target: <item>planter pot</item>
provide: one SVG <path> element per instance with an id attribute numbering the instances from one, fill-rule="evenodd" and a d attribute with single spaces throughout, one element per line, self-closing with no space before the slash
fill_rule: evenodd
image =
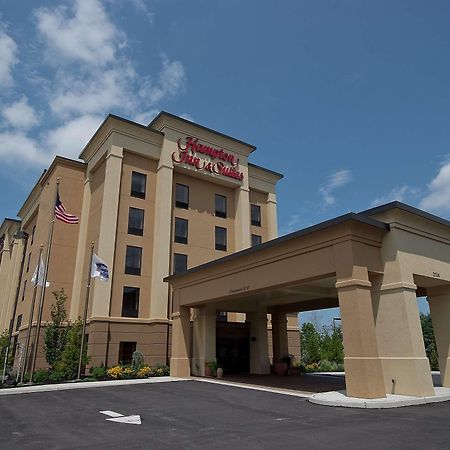
<path id="1" fill-rule="evenodd" d="M 220 368 L 220 366 L 217 370 L 217 377 L 218 379 L 222 379 L 223 377 L 223 368 Z"/>
<path id="2" fill-rule="evenodd" d="M 207 377 L 211 377 L 212 375 L 211 368 L 209 366 L 205 366 L 205 376 Z"/>
<path id="3" fill-rule="evenodd" d="M 286 362 L 276 362 L 274 365 L 274 371 L 276 375 L 282 376 L 287 374 L 288 370 L 288 366 Z"/>

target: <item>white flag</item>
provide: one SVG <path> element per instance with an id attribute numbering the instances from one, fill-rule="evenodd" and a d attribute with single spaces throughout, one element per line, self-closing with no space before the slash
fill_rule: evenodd
<path id="1" fill-rule="evenodd" d="M 108 281 L 109 279 L 109 270 L 106 264 L 95 254 L 93 254 L 92 264 L 91 269 L 91 278 L 95 278 L 97 277 L 102 281 Z"/>
<path id="2" fill-rule="evenodd" d="M 31 282 L 36 286 L 36 285 L 43 286 L 44 282 L 45 274 L 45 268 L 44 263 L 41 256 L 40 261 L 34 272 Z M 50 283 L 46 282 L 46 287 L 50 287 Z"/>

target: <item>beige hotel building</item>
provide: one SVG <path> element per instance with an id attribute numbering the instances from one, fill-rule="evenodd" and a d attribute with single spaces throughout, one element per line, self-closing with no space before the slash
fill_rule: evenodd
<path id="1" fill-rule="evenodd" d="M 80 217 L 78 226 L 55 221 L 48 273 L 50 287 L 46 289 L 42 325 L 51 320 L 50 309 L 54 299 L 52 292 L 63 288 L 68 297 L 66 306 L 69 320 L 74 321 L 83 314 L 92 241 L 95 253 L 109 266 L 110 282 L 93 281 L 90 294 L 87 329 L 90 365 L 128 363 L 134 350 L 141 350 L 148 364 L 165 363 L 170 355 L 172 314 L 171 293 L 163 278 L 201 264 L 268 241 L 277 237 L 276 185 L 283 175 L 248 162 L 254 146 L 162 111 L 147 127 L 112 115 L 108 116 L 82 151 L 79 162 L 58 156 L 42 175 L 18 212 L 19 220 L 5 219 L 0 229 L 0 237 L 4 236 L 0 270 L 0 330 L 12 329 L 15 344 L 25 344 L 33 290 L 32 276 L 37 264 L 41 244 L 45 257 L 58 177 L 60 198 L 69 213 Z M 217 332 L 217 346 L 213 353 L 228 372 L 249 372 L 250 348 L 250 324 L 244 312 L 213 310 Z M 299 355 L 298 321 L 295 313 L 288 316 L 289 353 Z M 45 367 L 42 329 L 36 368 Z M 31 345 L 34 341 L 38 311 L 36 306 L 32 323 Z M 192 310 L 192 334 L 197 330 L 198 314 Z M 269 314 L 266 329 L 270 341 L 271 325 Z M 38 286 L 36 305 L 41 291 Z M 20 356 L 16 350 L 16 366 Z"/>
<path id="2" fill-rule="evenodd" d="M 38 181 L 18 213 L 20 220 L 5 219 L 0 229 L 3 244 L 0 267 L 0 329 L 12 328 L 15 343 L 24 343 L 33 289 L 31 278 L 38 261 L 40 244 L 46 251 L 58 177 L 60 181 L 60 196 L 68 212 L 80 217 L 79 226 L 55 222 L 44 310 L 43 325 L 49 320 L 54 290 L 63 288 L 68 296 L 67 308 L 71 322 L 82 315 L 88 280 L 91 241 L 98 256 L 110 267 L 110 282 L 93 281 L 90 294 L 87 329 L 90 365 L 128 363 L 135 348 L 143 353 L 148 364 L 169 361 L 172 376 L 204 375 L 205 362 L 217 359 L 227 373 L 270 374 L 270 361 L 300 353 L 297 312 L 340 307 L 345 355 L 344 361 L 347 396 L 378 399 L 392 393 L 425 397 L 434 395 L 433 381 L 423 342 L 417 300 L 420 295 L 428 297 L 436 339 L 442 385 L 450 388 L 450 222 L 397 201 L 358 213 L 350 213 L 281 237 L 277 237 L 276 185 L 283 176 L 248 162 L 254 146 L 162 111 L 147 127 L 109 115 L 75 161 L 57 157 Z M 45 367 L 43 353 L 39 352 L 37 367 Z M 31 325 L 34 334 L 37 311 Z"/>

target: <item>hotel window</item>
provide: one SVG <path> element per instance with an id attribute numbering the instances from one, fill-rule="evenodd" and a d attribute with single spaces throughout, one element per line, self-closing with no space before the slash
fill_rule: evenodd
<path id="1" fill-rule="evenodd" d="M 189 187 L 185 185 L 180 184 L 176 184 L 176 207 L 179 208 L 185 209 L 189 209 Z"/>
<path id="2" fill-rule="evenodd" d="M 32 245 L 34 241 L 34 240 L 36 225 L 34 225 L 32 229 L 32 231 L 31 244 L 29 245 Z"/>
<path id="3" fill-rule="evenodd" d="M 142 248 L 133 246 L 126 246 L 126 254 L 125 273 L 133 275 L 140 275 L 141 273 Z"/>
<path id="4" fill-rule="evenodd" d="M 31 251 L 28 256 L 26 271 L 27 272 L 29 272 L 30 267 L 31 255 Z"/>
<path id="5" fill-rule="evenodd" d="M 260 206 L 253 204 L 251 204 L 251 225 L 261 227 L 261 210 Z"/>
<path id="6" fill-rule="evenodd" d="M 16 323 L 16 327 L 15 331 L 18 331 L 20 329 L 22 322 L 22 314 L 21 314 L 19 315 L 18 315 Z"/>
<path id="7" fill-rule="evenodd" d="M 215 248 L 216 250 L 225 251 L 227 250 L 227 229 L 222 227 L 217 227 L 216 225 L 215 230 Z"/>
<path id="8" fill-rule="evenodd" d="M 128 229 L 128 234 L 143 236 L 144 218 L 144 210 L 136 208 L 131 207 L 129 208 Z"/>
<path id="9" fill-rule="evenodd" d="M 26 291 L 27 281 L 26 279 L 24 282 L 22 296 L 21 300 L 24 301 Z"/>
<path id="10" fill-rule="evenodd" d="M 223 322 L 227 322 L 227 311 L 217 311 L 216 316 L 216 321 Z"/>
<path id="11" fill-rule="evenodd" d="M 131 196 L 140 198 L 145 199 L 146 189 L 146 182 L 147 176 L 144 174 L 132 171 L 131 190 Z"/>
<path id="12" fill-rule="evenodd" d="M 188 220 L 180 218 L 175 218 L 175 241 L 176 243 L 187 244 L 188 242 Z"/>
<path id="13" fill-rule="evenodd" d="M 252 234 L 251 237 L 251 242 L 252 246 L 254 246 L 258 245 L 262 243 L 262 237 L 260 235 Z"/>
<path id="14" fill-rule="evenodd" d="M 223 218 L 227 218 L 227 198 L 224 196 L 217 194 L 215 196 L 215 216 Z"/>
<path id="15" fill-rule="evenodd" d="M 187 269 L 187 256 L 188 255 L 175 253 L 174 256 L 173 266 L 174 265 L 173 273 L 176 274 L 185 272 Z"/>
<path id="16" fill-rule="evenodd" d="M 126 365 L 127 364 L 131 364 L 132 360 L 132 356 L 136 349 L 137 342 L 120 342 L 119 347 L 119 354 L 118 363 Z"/>
<path id="17" fill-rule="evenodd" d="M 139 301 L 140 289 L 133 287 L 124 287 L 123 292 L 122 313 L 122 317 L 128 317 L 137 318 L 139 309 Z"/>

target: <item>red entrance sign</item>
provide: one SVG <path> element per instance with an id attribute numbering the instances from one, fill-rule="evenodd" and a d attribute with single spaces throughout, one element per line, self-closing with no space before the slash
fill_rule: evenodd
<path id="1" fill-rule="evenodd" d="M 203 170 L 211 173 L 225 176 L 242 181 L 245 176 L 234 166 L 238 166 L 235 156 L 226 152 L 222 149 L 216 149 L 198 142 L 198 138 L 191 137 L 187 137 L 183 146 L 181 137 L 178 141 L 178 156 L 175 151 L 172 155 L 173 162 L 177 164 L 187 164 L 195 168 L 199 171 Z M 212 161 L 208 161 L 201 159 L 197 154 L 209 156 Z M 218 159 L 220 161 L 214 162 Z"/>

